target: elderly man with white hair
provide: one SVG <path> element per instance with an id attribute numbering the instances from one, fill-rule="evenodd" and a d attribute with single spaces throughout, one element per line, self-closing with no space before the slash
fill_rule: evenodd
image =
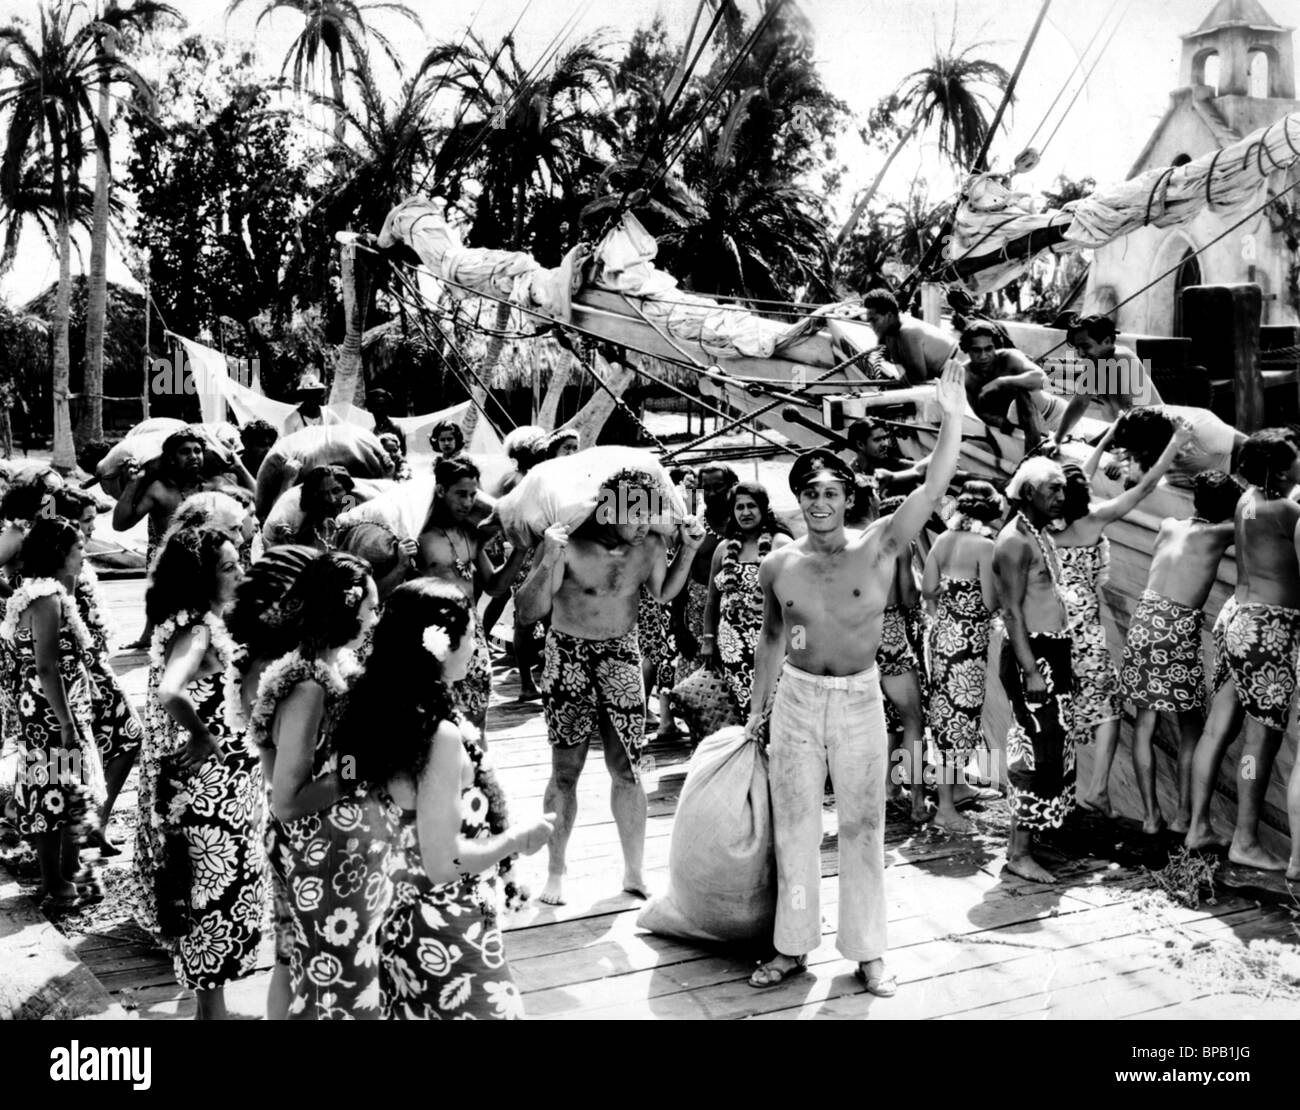
<path id="1" fill-rule="evenodd" d="M 1074 805 L 1075 759 L 1071 741 L 1073 672 L 1058 552 L 1047 528 L 1063 511 L 1066 480 L 1060 465 L 1041 456 L 1025 460 L 1005 490 L 1014 512 L 995 542 L 994 563 L 999 599 L 1006 631 L 999 672 L 1015 718 L 1007 737 L 1006 754 L 1012 815 L 1006 869 L 1033 882 L 1053 882 L 1055 877 L 1031 854 L 1033 832 L 1060 826 Z"/>

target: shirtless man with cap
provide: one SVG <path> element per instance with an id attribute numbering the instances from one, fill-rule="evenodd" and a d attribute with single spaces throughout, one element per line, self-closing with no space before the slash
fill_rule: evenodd
<path id="1" fill-rule="evenodd" d="M 884 968 L 887 905 L 883 891 L 886 788 L 889 768 L 883 704 L 876 659 L 895 561 L 922 529 L 946 491 L 958 459 L 964 398 L 962 366 L 952 361 L 935 389 L 945 416 L 926 481 L 893 514 L 860 532 L 844 530 L 844 516 L 855 475 L 841 459 L 824 448 L 803 453 L 792 467 L 789 486 L 799 497 L 808 535 L 767 555 L 760 568 L 765 620 L 759 636 L 748 732 L 757 735 L 775 686 L 770 729 L 770 778 L 778 883 L 774 958 L 757 968 L 750 980 L 752 987 L 771 987 L 806 969 L 807 954 L 821 944 L 820 859 L 822 799 L 828 771 L 836 792 L 840 845 L 838 950 L 857 965 L 855 973 L 871 993 L 888 997 L 897 987 Z"/>

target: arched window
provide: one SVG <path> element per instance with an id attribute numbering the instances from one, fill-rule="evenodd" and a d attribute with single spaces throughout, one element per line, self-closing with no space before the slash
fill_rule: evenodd
<path id="1" fill-rule="evenodd" d="M 1271 59 L 1268 52 L 1262 49 L 1251 50 L 1248 56 L 1248 95 L 1253 98 L 1268 98 L 1271 94 L 1270 84 L 1271 72 Z"/>
<path id="2" fill-rule="evenodd" d="M 1197 256 L 1189 248 L 1184 254 L 1179 268 L 1175 275 L 1173 335 L 1178 336 L 1184 335 L 1183 320 L 1182 292 L 1185 288 L 1202 284 L 1202 275 Z"/>
<path id="3" fill-rule="evenodd" d="M 1217 95 L 1220 72 L 1220 59 L 1217 51 L 1210 50 L 1199 53 L 1194 60 L 1192 78 L 1194 84 L 1207 85 L 1213 88 Z"/>

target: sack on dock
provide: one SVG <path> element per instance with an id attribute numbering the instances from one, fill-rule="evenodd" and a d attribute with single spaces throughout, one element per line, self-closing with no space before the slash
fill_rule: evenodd
<path id="1" fill-rule="evenodd" d="M 351 424 L 306 427 L 279 439 L 266 456 L 256 476 L 257 516 L 264 521 L 282 490 L 286 458 L 293 457 L 300 465 L 299 478 L 313 467 L 321 465 L 341 465 L 355 478 L 379 479 L 392 477 L 392 462 L 376 436 L 365 428 Z"/>
<path id="2" fill-rule="evenodd" d="M 771 941 L 776 909 L 776 873 L 766 756 L 757 742 L 747 739 L 741 726 L 720 730 L 703 741 L 691 759 L 674 820 L 670 850 L 668 891 L 651 899 L 638 916 L 636 925 L 658 934 L 689 939 L 719 942 Z"/>
<path id="3" fill-rule="evenodd" d="M 659 461 L 647 451 L 623 446 L 604 446 L 590 448 L 572 455 L 545 461 L 531 468 L 516 487 L 497 501 L 497 513 L 509 543 L 530 546 L 539 541 L 547 528 L 558 523 L 574 530 L 596 510 L 600 489 L 606 480 L 624 469 L 636 470 L 648 474 L 655 484 L 654 495 L 648 499 L 653 528 L 663 534 L 671 534 L 685 515 L 685 504 Z"/>

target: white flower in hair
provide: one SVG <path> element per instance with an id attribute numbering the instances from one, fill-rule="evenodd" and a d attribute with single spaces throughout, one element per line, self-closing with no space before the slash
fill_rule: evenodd
<path id="1" fill-rule="evenodd" d="M 441 663 L 451 654 L 451 644 L 447 632 L 441 627 L 437 625 L 431 625 L 423 632 L 422 643 L 426 650 L 437 660 Z"/>

